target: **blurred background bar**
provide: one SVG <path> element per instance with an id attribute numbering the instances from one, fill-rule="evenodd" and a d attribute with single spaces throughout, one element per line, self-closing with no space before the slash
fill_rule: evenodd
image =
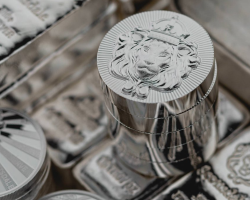
<path id="1" fill-rule="evenodd" d="M 235 0 L 213 0 L 209 1 L 205 0 L 171 0 L 171 10 L 179 12 L 191 17 L 203 26 L 208 32 L 213 40 L 218 68 L 219 81 L 235 95 L 249 105 L 250 105 L 250 94 L 249 90 L 250 78 L 249 80 L 250 72 L 250 58 L 249 54 L 250 50 L 249 34 L 250 20 L 249 22 L 250 15 L 249 10 L 250 2 L 247 0 L 233 1 Z"/>

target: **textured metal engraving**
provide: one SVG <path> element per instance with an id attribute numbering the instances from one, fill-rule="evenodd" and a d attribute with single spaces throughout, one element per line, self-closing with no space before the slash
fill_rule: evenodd
<path id="1" fill-rule="evenodd" d="M 183 15 L 167 11 L 151 11 L 137 14 L 127 18 L 119 23 L 110 30 L 104 38 L 99 48 L 97 59 L 99 72 L 103 82 L 109 89 L 120 97 L 137 102 L 150 103 L 155 103 L 175 100 L 188 94 L 201 85 L 208 76 L 212 74 L 214 59 L 214 53 L 211 39 L 203 28 L 193 20 Z"/>
<path id="2" fill-rule="evenodd" d="M 231 173 L 227 176 L 234 181 L 232 182 L 237 185 L 242 184 L 248 186 L 250 186 L 250 143 L 245 143 L 247 144 L 239 144 L 235 149 L 235 150 L 232 155 L 228 158 L 227 163 L 227 167 Z"/>
<path id="3" fill-rule="evenodd" d="M 39 127 L 30 120 L 24 115 L 9 109 L 0 109 L 0 199 L 4 199 L 7 198 L 12 199 L 11 195 L 18 191 L 23 189 L 30 190 L 29 186 L 26 187 L 34 178 L 43 165 L 45 159 L 46 151 L 46 145 L 44 136 L 41 133 Z M 18 195 L 23 195 L 22 193 Z"/>
<path id="4" fill-rule="evenodd" d="M 110 73 L 115 77 L 126 81 L 122 88 L 122 93 L 129 95 L 136 96 L 143 99 L 148 97 L 150 89 L 156 90 L 162 92 L 167 92 L 179 87 L 182 83 L 183 79 L 188 77 L 192 70 L 194 69 L 200 64 L 201 60 L 198 55 L 197 50 L 198 46 L 196 43 L 185 40 L 190 36 L 184 24 L 179 20 L 178 15 L 170 18 L 165 18 L 152 22 L 150 27 L 148 28 L 138 26 L 132 31 L 120 35 L 116 42 L 113 53 L 113 57 L 109 65 Z"/>

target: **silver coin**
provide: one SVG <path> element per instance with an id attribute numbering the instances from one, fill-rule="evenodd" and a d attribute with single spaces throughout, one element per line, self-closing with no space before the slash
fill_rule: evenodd
<path id="1" fill-rule="evenodd" d="M 106 35 L 101 44 L 98 53 L 98 67 L 104 90 L 110 98 L 111 102 L 121 109 L 129 111 L 131 107 L 139 107 L 143 118 L 146 115 L 154 118 L 156 113 L 146 114 L 151 112 L 150 107 L 154 107 L 156 112 L 161 103 L 167 103 L 178 109 L 173 111 L 174 115 L 185 111 L 200 103 L 212 90 L 213 80 L 215 73 L 214 56 L 212 42 L 205 30 L 194 21 L 187 17 L 176 13 L 164 11 L 152 11 L 138 14 L 128 18 L 119 23 Z"/>
<path id="2" fill-rule="evenodd" d="M 17 199 L 21 199 L 30 200 L 35 198 L 45 181 L 48 175 L 50 163 L 46 153 L 46 142 L 45 137 L 41 129 L 36 122 L 35 122 L 26 115 L 11 109 L 1 108 L 0 111 L 0 125 L 1 123 L 0 132 L 0 200 Z"/>
<path id="3" fill-rule="evenodd" d="M 103 200 L 105 199 L 101 197 L 88 192 L 84 192 L 80 190 L 66 190 L 64 191 L 63 191 L 52 193 L 41 198 L 38 200 Z"/>

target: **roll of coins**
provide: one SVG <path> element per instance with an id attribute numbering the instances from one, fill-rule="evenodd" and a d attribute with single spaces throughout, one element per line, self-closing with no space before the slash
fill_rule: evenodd
<path id="1" fill-rule="evenodd" d="M 105 200 L 102 197 L 92 194 L 88 192 L 84 192 L 80 190 L 67 190 L 63 191 L 52 193 L 43 197 L 40 199 L 38 200 Z"/>
<path id="2" fill-rule="evenodd" d="M 217 123 L 218 93 L 217 67 L 214 57 L 214 52 L 211 40 L 207 33 L 201 26 L 191 19 L 183 15 L 166 11 L 154 11 L 137 14 L 122 21 L 112 28 L 104 38 L 99 48 L 97 59 L 102 88 L 104 93 L 106 106 L 112 120 L 118 124 L 117 129 L 113 134 L 117 140 L 117 147 L 122 153 L 139 160 L 144 163 L 150 163 L 154 175 L 161 176 L 174 176 L 189 172 L 203 162 L 211 157 L 217 145 Z M 146 175 L 153 175 L 147 171 L 139 171 Z"/>
<path id="3" fill-rule="evenodd" d="M 3 200 L 15 199 L 22 200 L 33 200 L 39 195 L 39 192 L 47 179 L 50 169 L 50 161 L 46 153 L 46 141 L 43 132 L 36 122 L 35 122 L 26 115 L 10 109 L 1 108 L 0 111 L 0 199 Z"/>
<path id="4" fill-rule="evenodd" d="M 249 188 L 250 184 L 250 174 L 249 170 L 250 154 L 250 130 L 249 128 L 239 135 L 240 136 L 231 143 L 215 154 L 210 161 L 194 172 L 189 174 L 185 176 L 163 192 L 153 200 L 167 200 L 174 199 L 172 200 L 187 199 L 200 199 L 204 200 L 211 199 L 229 199 L 246 200 L 250 199 L 250 192 Z"/>

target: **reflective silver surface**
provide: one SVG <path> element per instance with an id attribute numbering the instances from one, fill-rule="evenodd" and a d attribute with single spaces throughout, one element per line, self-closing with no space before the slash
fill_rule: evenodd
<path id="1" fill-rule="evenodd" d="M 201 163 L 209 159 L 215 151 L 218 139 L 217 130 L 218 84 L 216 63 L 214 59 L 213 46 L 210 38 L 204 29 L 191 19 L 173 12 L 163 11 L 154 11 L 137 14 L 120 22 L 109 31 L 101 43 L 98 51 L 97 62 L 102 88 L 104 92 L 106 107 L 110 116 L 110 123 L 117 126 L 111 134 L 115 140 L 114 148 L 123 160 L 134 170 L 145 175 L 156 177 L 178 176 L 197 168 Z M 138 160 L 140 167 L 133 165 L 130 158 Z"/>
<path id="2" fill-rule="evenodd" d="M 250 175 L 249 171 L 250 153 L 250 129 L 248 128 L 242 133 L 238 135 L 240 136 L 231 143 L 215 154 L 209 162 L 205 164 L 199 169 L 192 173 L 185 176 L 180 180 L 175 183 L 165 191 L 153 200 L 186 199 L 200 199 L 204 200 L 209 199 L 209 200 L 216 199 L 225 199 L 250 200 Z"/>
<path id="3" fill-rule="evenodd" d="M 26 80 L 40 69 L 63 51 L 67 47 L 70 40 L 78 35 L 81 31 L 89 29 L 97 19 L 101 17 L 110 4 L 109 0 L 100 1 L 96 0 L 87 1 L 83 0 L 78 1 L 72 0 L 66 1 L 68 2 L 50 0 L 38 1 L 15 0 L 11 1 L 2 1 L 2 5 L 6 11 L 2 12 L 3 20 L 2 20 L 7 29 L 12 28 L 18 33 L 9 39 L 3 39 L 1 43 L 6 42 L 12 44 L 10 52 L 2 57 L 0 66 L 2 79 L 0 86 L 0 97 L 4 96 Z M 7 21 L 6 13 L 10 9 L 11 13 L 12 21 Z M 47 18 L 43 20 L 39 14 L 44 14 Z M 2 44 L 2 48 L 7 45 Z"/>
<path id="4" fill-rule="evenodd" d="M 64 84 L 65 79 L 69 79 L 70 76 L 74 76 L 75 80 L 78 76 L 73 74 L 80 74 L 80 70 L 85 68 L 91 60 L 95 58 L 98 46 L 103 36 L 116 21 L 116 4 L 111 3 L 102 12 L 95 16 L 95 22 L 90 26 L 83 28 L 79 34 L 71 39 L 62 47 L 58 51 L 53 54 L 57 56 L 45 61 L 43 64 L 34 74 L 28 74 L 31 76 L 22 84 L 20 83 L 16 89 L 10 93 L 0 101 L 1 106 L 13 107 L 13 108 L 30 112 L 45 100 L 44 96 L 55 92 L 57 85 Z M 91 0 L 88 4 L 90 12 L 94 5 Z M 50 42 L 45 46 L 54 46 L 54 42 Z"/>
<path id="5" fill-rule="evenodd" d="M 143 108 L 147 104 L 153 104 L 156 108 L 158 103 L 162 103 L 167 102 L 171 105 L 181 106 L 181 112 L 188 110 L 200 102 L 206 93 L 210 93 L 213 87 L 209 88 L 212 84 L 215 70 L 213 48 L 211 40 L 205 31 L 195 22 L 185 16 L 170 12 L 164 11 L 153 11 L 151 12 L 147 12 L 135 15 L 124 20 L 116 25 L 106 36 L 101 43 L 98 53 L 98 67 L 103 84 L 103 86 L 107 86 L 108 93 L 113 104 L 122 109 L 128 110 L 135 105 L 139 106 Z M 198 54 L 201 59 L 200 67 L 197 67 L 183 82 L 178 89 L 168 92 L 163 93 L 152 89 L 146 99 L 139 99 L 135 96 L 129 96 L 121 92 L 126 80 L 118 79 L 112 76 L 108 66 L 109 63 L 112 59 L 112 53 L 114 49 L 114 45 L 121 32 L 124 33 L 131 31 L 132 36 L 138 37 L 136 42 L 134 44 L 131 40 L 131 45 L 142 47 L 140 44 L 144 45 L 143 38 L 137 35 L 142 35 L 144 27 L 148 27 L 151 21 L 156 21 L 164 18 L 169 19 L 176 16 L 187 28 L 190 35 L 186 41 L 195 42 L 199 46 L 198 50 Z M 119 77 L 124 77 L 128 72 L 130 75 L 124 79 L 126 79 L 139 73 L 136 70 L 138 65 L 136 64 L 131 66 L 131 68 L 136 71 L 130 73 L 125 68 L 118 73 L 122 73 L 125 75 Z M 142 28 L 140 34 L 134 30 L 139 24 Z M 125 52 L 121 45 L 120 57 L 122 58 Z M 119 63 L 122 67 L 128 58 Z M 176 55 L 170 55 L 172 60 L 176 60 Z M 157 71 L 155 77 L 161 76 L 160 71 Z M 170 68 L 173 67 L 175 71 L 176 69 L 173 61 Z M 140 55 L 134 54 L 135 58 L 139 59 Z M 147 35 L 145 39 L 146 40 L 152 41 Z M 150 82 L 155 79 L 152 77 L 148 78 Z M 176 111 L 172 114 L 179 114 Z M 188 99 L 192 102 L 187 103 Z M 181 44 L 178 45 L 181 49 Z M 127 43 L 123 41 L 124 45 Z M 167 79 L 170 81 L 171 77 Z M 146 117 L 143 114 L 142 117 Z M 191 29 L 191 27 L 196 27 Z M 195 35 L 200 35 L 196 37 Z"/>
<path id="6" fill-rule="evenodd" d="M 183 113 L 177 115 L 164 116 L 164 115 L 168 109 L 168 115 L 174 110 L 167 102 L 162 104 L 158 111 L 157 115 L 153 118 L 144 118 L 140 116 L 136 115 L 130 114 L 120 109 L 111 102 L 109 97 L 105 93 L 104 95 L 105 99 L 105 103 L 108 111 L 115 119 L 125 126 L 133 130 L 140 132 L 144 132 L 150 134 L 165 134 L 169 132 L 174 132 L 185 129 L 191 126 L 197 126 L 201 119 L 209 115 L 213 118 L 214 116 L 214 109 L 216 112 L 217 106 L 217 96 L 214 95 L 213 103 L 206 99 L 196 106 Z M 149 114 L 152 109 L 150 103 L 147 108 Z M 218 76 L 214 76 L 215 82 L 214 88 L 217 88 L 216 81 Z M 170 125 L 172 121 L 176 121 L 175 125 L 171 127 Z M 140 107 L 135 109 L 140 112 Z"/>
<path id="7" fill-rule="evenodd" d="M 38 195 L 39 191 L 45 182 L 48 176 L 50 168 L 50 161 L 46 153 L 46 142 L 42 131 L 38 124 L 25 115 L 11 109 L 0 108 L 0 113 L 1 124 L 0 133 L 0 200 L 18 199 L 33 200 Z"/>
<path id="8" fill-rule="evenodd" d="M 105 113 L 102 96 L 98 94 L 102 92 L 98 82 L 99 79 L 97 69 L 88 71 L 77 83 L 72 85 L 56 96 L 33 114 L 33 116 L 40 124 L 44 130 L 49 148 L 49 152 L 52 159 L 60 168 L 68 168 L 75 164 L 76 161 L 83 156 L 87 154 L 97 147 L 99 143 L 106 139 L 108 134 L 108 118 Z"/>
<path id="9" fill-rule="evenodd" d="M 40 199 L 38 200 L 105 200 L 101 197 L 87 192 L 85 192 L 78 190 L 66 190 L 64 191 L 63 191 L 52 193 L 43 197 Z"/>
<path id="10" fill-rule="evenodd" d="M 108 143 L 105 147 L 99 150 L 97 154 L 85 160 L 78 164 L 74 171 L 74 175 L 77 180 L 85 187 L 89 190 L 105 198 L 110 200 L 131 199 L 136 199 L 147 200 L 151 199 L 154 194 L 158 192 L 161 187 L 171 184 L 171 178 L 167 179 L 156 178 L 152 177 L 144 176 L 140 174 L 135 172 L 121 162 L 120 163 L 119 156 L 113 148 L 112 143 Z"/>

